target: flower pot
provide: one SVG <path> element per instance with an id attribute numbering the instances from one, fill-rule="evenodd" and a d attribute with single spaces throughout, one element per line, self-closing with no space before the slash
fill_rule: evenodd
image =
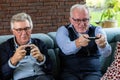
<path id="1" fill-rule="evenodd" d="M 115 20 L 105 20 L 107 21 L 103 21 L 101 26 L 104 28 L 107 28 L 118 27 L 118 22 Z"/>

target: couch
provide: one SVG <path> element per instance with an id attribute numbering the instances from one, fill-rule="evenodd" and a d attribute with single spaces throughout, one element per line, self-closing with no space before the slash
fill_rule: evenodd
<path id="1" fill-rule="evenodd" d="M 54 65 L 53 70 L 53 74 L 55 77 L 56 79 L 59 75 L 60 67 L 60 62 L 58 54 L 59 56 L 59 49 L 56 43 L 55 36 L 56 36 L 56 32 L 49 32 L 45 34 L 44 33 L 40 33 L 32 34 L 32 37 L 35 38 L 41 39 L 46 44 L 48 49 L 48 53 L 53 62 L 53 67 Z M 102 74 L 103 74 L 105 73 L 108 66 L 110 66 L 111 63 L 114 59 L 115 50 L 117 41 L 119 41 L 120 39 L 119 40 L 120 36 L 120 28 L 103 28 L 105 31 L 107 35 L 107 39 L 110 44 L 112 47 L 112 54 L 108 57 L 105 58 L 101 56 L 100 61 L 101 59 L 101 65 L 102 63 L 101 70 Z M 0 35 L 0 44 L 5 41 L 11 37 L 13 37 L 13 35 Z"/>

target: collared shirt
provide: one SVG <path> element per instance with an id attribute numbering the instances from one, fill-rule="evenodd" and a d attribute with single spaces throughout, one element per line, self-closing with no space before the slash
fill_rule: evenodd
<path id="1" fill-rule="evenodd" d="M 74 41 L 71 41 L 69 37 L 69 33 L 67 29 L 66 30 L 65 26 L 61 26 L 57 31 L 56 38 L 57 43 L 60 48 L 65 55 L 67 55 L 76 54 L 81 48 L 82 47 L 77 48 L 75 43 L 75 39 Z M 101 27 L 96 27 L 95 31 L 95 35 L 100 34 L 98 33 L 105 35 L 106 39 L 106 43 L 107 43 L 105 48 L 101 48 L 98 46 L 99 53 L 102 54 L 103 54 L 104 57 L 109 56 L 111 53 L 111 46 L 108 44 L 106 34 L 102 29 Z M 80 36 L 82 34 L 79 34 L 73 29 L 76 34 L 76 35 Z M 69 27 L 73 27 L 70 23 Z M 86 33 L 88 32 L 87 30 Z M 89 27 L 91 27 L 90 25 Z"/>
<path id="2" fill-rule="evenodd" d="M 44 55 L 44 60 L 42 62 L 38 62 L 34 57 L 33 58 L 31 54 L 26 56 L 21 60 L 20 60 L 18 64 L 15 66 L 11 64 L 10 60 L 9 59 L 8 63 L 10 67 L 15 69 L 14 72 L 14 77 L 13 75 L 14 80 L 17 80 L 23 78 L 30 77 L 31 76 L 44 74 L 45 73 L 41 70 L 40 65 L 43 65 L 45 62 L 46 58 Z M 16 42 L 14 38 L 15 48 L 17 49 L 19 47 Z M 31 40 L 27 43 L 30 44 L 32 43 Z"/>

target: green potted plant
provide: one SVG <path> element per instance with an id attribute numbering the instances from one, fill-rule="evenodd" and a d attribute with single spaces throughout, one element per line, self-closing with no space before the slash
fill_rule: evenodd
<path id="1" fill-rule="evenodd" d="M 117 15 L 120 11 L 120 1 L 118 0 L 108 0 L 110 1 L 106 0 L 105 4 L 105 8 L 104 8 L 99 22 L 97 23 L 101 23 L 101 26 L 104 27 L 117 27 L 118 25 L 116 24 L 118 24 L 116 19 Z"/>

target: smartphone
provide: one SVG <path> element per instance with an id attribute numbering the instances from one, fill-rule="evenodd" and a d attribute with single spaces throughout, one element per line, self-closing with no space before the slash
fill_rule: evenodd
<path id="1" fill-rule="evenodd" d="M 25 49 L 26 51 L 26 55 L 30 55 L 31 48 L 30 47 L 26 47 Z"/>
<path id="2" fill-rule="evenodd" d="M 98 39 L 100 38 L 94 37 L 90 37 L 87 39 L 92 40 Z"/>

